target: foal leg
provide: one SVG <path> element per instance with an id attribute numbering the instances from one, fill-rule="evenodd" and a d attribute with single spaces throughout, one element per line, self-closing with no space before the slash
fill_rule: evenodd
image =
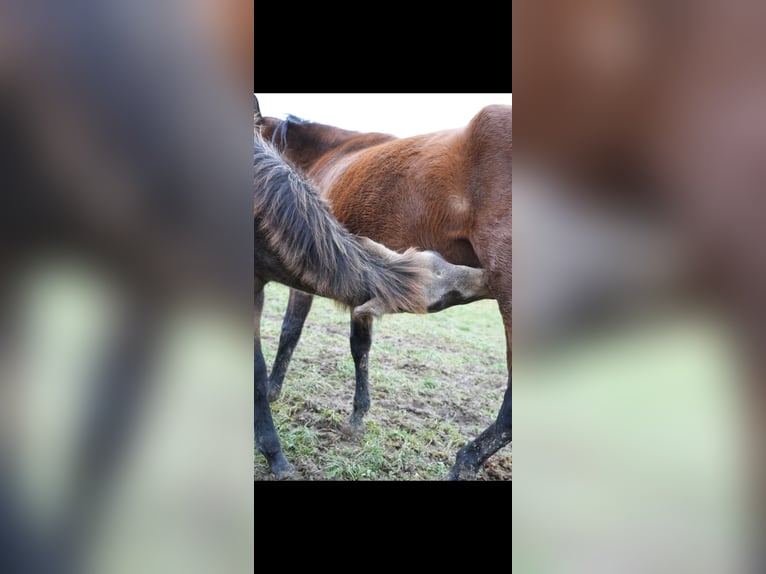
<path id="1" fill-rule="evenodd" d="M 350 347 L 355 366 L 355 389 L 352 413 L 348 420 L 349 429 L 352 434 L 359 435 L 364 434 L 365 428 L 363 420 L 369 409 L 370 405 L 368 361 L 372 342 L 373 320 L 371 316 L 364 316 L 356 318 L 352 316 L 350 330 Z"/>
<path id="2" fill-rule="evenodd" d="M 505 329 L 507 353 L 508 382 L 503 401 L 496 420 L 475 439 L 460 449 L 456 456 L 456 461 L 448 475 L 448 480 L 462 480 L 474 478 L 476 474 L 486 460 L 503 447 L 510 443 L 512 439 L 512 391 L 511 338 L 511 326 L 510 303 L 506 312 L 502 313 Z M 501 312 L 504 310 L 501 302 Z"/>
<path id="3" fill-rule="evenodd" d="M 287 369 L 294 350 L 299 340 L 307 316 L 311 308 L 314 296 L 291 288 L 287 309 L 282 324 L 278 349 L 276 354 L 268 381 L 268 399 L 271 403 L 279 398 Z"/>
<path id="4" fill-rule="evenodd" d="M 263 289 L 256 287 L 255 298 L 254 363 L 254 383 L 255 387 L 254 400 L 254 430 L 256 446 L 266 459 L 272 473 L 278 480 L 288 477 L 295 471 L 284 456 L 274 424 L 268 399 L 268 382 L 266 366 L 262 351 L 260 337 L 260 321 L 264 299 Z"/>

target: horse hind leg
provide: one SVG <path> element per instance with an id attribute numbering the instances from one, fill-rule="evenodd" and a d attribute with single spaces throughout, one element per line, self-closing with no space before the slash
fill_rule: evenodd
<path id="1" fill-rule="evenodd" d="M 512 439 L 511 377 L 509 376 L 508 383 L 503 402 L 496 420 L 475 439 L 459 450 L 456 456 L 456 461 L 448 476 L 448 480 L 464 480 L 473 478 L 486 460 L 503 447 L 510 443 Z"/>
<path id="2" fill-rule="evenodd" d="M 508 381 L 502 404 L 496 420 L 476 438 L 458 451 L 455 462 L 448 475 L 448 480 L 465 480 L 474 478 L 485 461 L 499 450 L 511 442 L 512 438 L 512 409 L 511 318 L 511 303 L 504 304 L 503 299 L 499 301 L 505 327 L 508 376 Z"/>
<path id="3" fill-rule="evenodd" d="M 314 296 L 291 288 L 287 308 L 283 320 L 278 348 L 272 367 L 271 373 L 268 378 L 268 401 L 273 402 L 279 398 L 285 377 L 293 352 L 299 341 L 305 321 L 312 306 Z"/>
<path id="4" fill-rule="evenodd" d="M 369 316 L 356 317 L 352 316 L 350 327 L 350 347 L 355 366 L 355 389 L 352 412 L 347 422 L 349 432 L 353 435 L 361 435 L 365 432 L 364 418 L 369 410 L 370 405 L 369 382 L 369 370 L 368 365 L 370 348 L 372 343 L 373 323 L 373 318 Z"/>

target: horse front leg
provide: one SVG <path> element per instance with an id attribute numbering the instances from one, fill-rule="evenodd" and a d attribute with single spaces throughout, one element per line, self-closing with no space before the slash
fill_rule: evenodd
<path id="1" fill-rule="evenodd" d="M 368 368 L 369 354 L 372 342 L 373 324 L 373 318 L 368 315 L 357 317 L 352 314 L 350 329 L 350 346 L 355 368 L 355 389 L 352 412 L 348 420 L 349 431 L 354 435 L 361 435 L 365 432 L 364 418 L 370 408 L 369 379 L 369 372 Z"/>
<path id="2" fill-rule="evenodd" d="M 266 365 L 262 352 L 260 337 L 260 321 L 262 313 L 264 299 L 263 286 L 256 287 L 255 298 L 254 343 L 254 430 L 256 446 L 266 459 L 272 474 L 279 480 L 286 478 L 293 474 L 294 469 L 284 456 L 278 436 L 274 425 L 268 397 L 268 381 Z"/>
<path id="3" fill-rule="evenodd" d="M 290 288 L 288 306 L 282 324 L 278 348 L 268 380 L 268 399 L 271 403 L 279 398 L 288 366 L 295 348 L 300 338 L 304 324 L 313 302 L 313 295 Z"/>

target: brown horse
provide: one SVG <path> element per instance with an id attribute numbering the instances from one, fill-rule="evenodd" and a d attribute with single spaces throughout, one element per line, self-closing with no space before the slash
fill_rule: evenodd
<path id="1" fill-rule="evenodd" d="M 488 295 L 483 271 L 475 268 L 451 265 L 435 252 L 408 250 L 400 255 L 370 240 L 353 236 L 337 222 L 313 186 L 303 178 L 256 132 L 254 140 L 254 186 L 255 362 L 255 443 L 267 460 L 271 471 L 278 480 L 289 476 L 294 470 L 284 457 L 274 426 L 267 397 L 267 372 L 261 348 L 260 326 L 265 284 L 272 280 L 302 291 L 332 298 L 348 307 L 355 307 L 354 314 L 359 317 L 397 312 L 425 313 L 429 309 L 443 309 L 446 300 L 468 302 Z"/>
<path id="2" fill-rule="evenodd" d="M 511 441 L 511 275 L 512 253 L 511 230 L 511 197 L 512 111 L 510 106 L 494 105 L 481 109 L 465 127 L 404 138 L 382 133 L 361 133 L 290 117 L 285 120 L 265 116 L 263 132 L 290 161 L 319 188 L 330 204 L 335 215 L 352 233 L 368 237 L 398 252 L 413 247 L 437 251 L 453 264 L 481 267 L 486 271 L 491 296 L 497 300 L 505 329 L 508 372 L 507 389 L 496 421 L 458 453 L 450 475 L 452 479 L 472 477 L 489 457 Z M 368 357 L 372 339 L 372 320 L 368 317 L 352 317 L 350 343 L 356 371 L 356 385 L 350 425 L 357 432 L 364 428 L 363 419 L 369 408 Z M 288 363 L 311 305 L 311 297 L 292 290 L 270 382 L 270 399 L 278 398 Z"/>

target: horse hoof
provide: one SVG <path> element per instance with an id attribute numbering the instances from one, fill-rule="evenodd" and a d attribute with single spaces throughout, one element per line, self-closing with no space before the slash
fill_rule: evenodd
<path id="1" fill-rule="evenodd" d="M 366 431 L 366 427 L 363 421 L 356 421 L 352 418 L 348 418 L 344 423 L 340 425 L 340 430 L 346 435 L 352 438 L 359 438 L 364 435 Z"/>
<path id="2" fill-rule="evenodd" d="M 281 394 L 281 388 L 275 387 L 271 387 L 270 385 L 267 395 L 268 400 L 270 403 L 274 402 L 278 400 Z"/>
<path id="3" fill-rule="evenodd" d="M 270 466 L 270 470 L 275 479 L 279 481 L 289 479 L 295 475 L 295 468 L 284 458 L 275 462 Z"/>
<path id="4" fill-rule="evenodd" d="M 464 467 L 460 468 L 453 466 L 444 480 L 449 481 L 464 481 L 475 480 L 477 475 L 476 471 Z"/>

